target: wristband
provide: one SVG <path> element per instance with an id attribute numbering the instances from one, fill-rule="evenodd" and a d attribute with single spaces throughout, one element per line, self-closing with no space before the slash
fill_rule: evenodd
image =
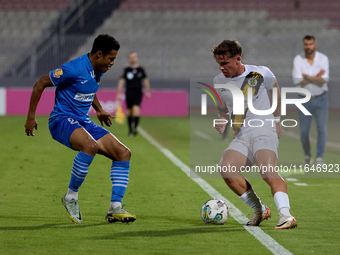
<path id="1" fill-rule="evenodd" d="M 276 123 L 280 123 L 280 116 L 274 116 L 274 122 Z"/>

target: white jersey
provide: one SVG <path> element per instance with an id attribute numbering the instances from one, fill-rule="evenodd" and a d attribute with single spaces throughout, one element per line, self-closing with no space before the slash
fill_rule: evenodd
<path id="1" fill-rule="evenodd" d="M 297 86 L 300 82 L 304 80 L 303 75 L 304 74 L 308 75 L 313 76 L 317 75 L 322 69 L 326 72 L 321 76 L 327 83 L 329 80 L 329 61 L 326 55 L 316 51 L 315 54 L 314 60 L 311 66 L 306 58 L 304 53 L 299 55 L 295 56 L 293 63 L 293 68 L 292 73 L 293 81 Z M 303 88 L 307 89 L 311 92 L 311 96 L 318 96 L 329 90 L 326 82 L 320 88 L 317 84 L 309 83 L 304 86 Z"/>
<path id="2" fill-rule="evenodd" d="M 271 103 L 267 91 L 272 89 L 276 81 L 276 78 L 272 72 L 268 68 L 264 66 L 244 65 L 246 71 L 237 77 L 227 78 L 222 73 L 214 77 L 214 84 L 231 84 L 239 88 L 243 92 L 244 98 L 244 115 L 233 115 L 233 97 L 231 92 L 229 89 L 221 88 L 216 88 L 216 90 L 220 96 L 223 104 L 227 107 L 230 114 L 230 118 L 234 131 L 234 137 L 241 137 L 242 135 L 251 134 L 253 137 L 274 132 L 276 134 L 275 124 L 273 120 L 274 118 L 273 114 L 265 115 L 257 115 L 251 112 L 248 108 L 248 88 L 252 88 L 252 99 L 253 107 L 257 110 L 267 110 L 271 108 Z"/>

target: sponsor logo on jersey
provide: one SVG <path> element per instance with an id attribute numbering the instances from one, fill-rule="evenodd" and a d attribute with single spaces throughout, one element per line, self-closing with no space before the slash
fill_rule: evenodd
<path id="1" fill-rule="evenodd" d="M 63 75 L 63 72 L 61 68 L 56 69 L 53 73 L 53 77 L 58 78 L 60 78 L 61 75 Z"/>
<path id="2" fill-rule="evenodd" d="M 92 102 L 95 95 L 95 93 L 85 94 L 79 93 L 79 92 L 75 95 L 74 99 L 79 101 L 88 102 Z"/>

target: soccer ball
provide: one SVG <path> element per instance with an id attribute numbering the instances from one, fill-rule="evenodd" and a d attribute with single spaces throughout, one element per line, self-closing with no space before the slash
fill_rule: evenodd
<path id="1" fill-rule="evenodd" d="M 211 199 L 204 203 L 201 209 L 201 217 L 203 221 L 207 224 L 216 224 L 220 225 L 224 224 L 227 220 L 229 215 L 229 210 L 227 205 L 221 200 L 215 199 Z"/>

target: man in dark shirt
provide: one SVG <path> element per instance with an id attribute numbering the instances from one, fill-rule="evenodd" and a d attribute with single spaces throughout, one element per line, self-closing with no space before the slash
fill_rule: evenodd
<path id="1" fill-rule="evenodd" d="M 146 97 L 149 98 L 151 97 L 150 90 L 150 83 L 145 72 L 143 68 L 138 65 L 138 57 L 136 52 L 130 52 L 128 58 L 129 56 L 129 66 L 125 68 L 118 83 L 117 90 L 117 101 L 120 101 L 121 97 L 121 93 L 125 82 L 126 86 L 126 95 L 127 113 L 129 129 L 129 136 L 133 136 L 137 134 L 137 129 L 139 121 L 140 115 L 140 106 L 142 98 L 142 87 L 144 83 L 146 93 Z"/>

